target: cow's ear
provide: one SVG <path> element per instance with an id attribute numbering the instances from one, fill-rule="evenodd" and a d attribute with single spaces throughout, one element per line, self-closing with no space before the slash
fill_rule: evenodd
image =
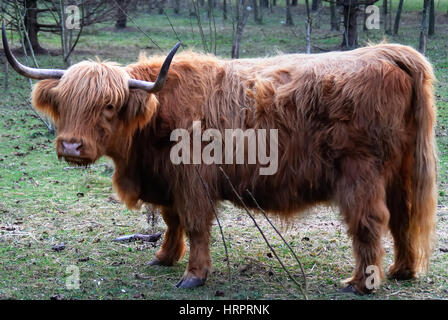
<path id="1" fill-rule="evenodd" d="M 150 94 L 142 90 L 134 89 L 129 90 L 129 96 L 126 104 L 121 108 L 120 113 L 120 117 L 124 122 L 129 131 L 133 133 L 137 129 L 141 129 L 147 125 L 156 111 L 158 105 L 158 101 L 154 94 Z"/>
<path id="2" fill-rule="evenodd" d="M 32 104 L 37 110 L 42 112 L 50 116 L 55 122 L 59 119 L 59 115 L 58 108 L 56 100 L 56 93 L 54 89 L 58 84 L 60 80 L 52 79 L 48 79 L 40 81 L 33 87 L 32 94 Z"/>

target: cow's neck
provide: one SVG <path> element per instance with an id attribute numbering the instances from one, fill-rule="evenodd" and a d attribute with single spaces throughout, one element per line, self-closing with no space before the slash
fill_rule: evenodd
<path id="1" fill-rule="evenodd" d="M 151 121 L 151 124 L 141 130 L 138 131 L 133 135 L 132 142 L 128 149 L 125 142 L 117 143 L 117 147 L 113 150 L 109 150 L 108 155 L 114 162 L 114 173 L 113 180 L 115 188 L 121 200 L 131 209 L 139 207 L 142 202 L 146 202 L 161 205 L 170 205 L 171 198 L 168 192 L 169 188 L 167 180 L 165 179 L 166 165 L 170 165 L 169 154 L 169 136 L 163 137 L 153 134 L 156 130 L 150 125 L 154 125 L 155 121 Z M 164 153 L 169 159 L 165 159 Z"/>
<path id="2" fill-rule="evenodd" d="M 211 96 L 210 92 L 217 86 L 216 81 L 224 77 L 224 66 L 214 58 L 204 55 L 195 55 L 195 59 L 199 62 L 194 64 L 185 57 L 179 56 L 173 62 L 165 85 L 162 91 L 156 94 L 159 104 L 158 108 L 150 122 L 146 127 L 134 134 L 129 152 L 125 149 L 126 143 L 114 143 L 114 147 L 118 148 L 107 153 L 114 161 L 115 166 L 114 179 L 114 184 L 118 194 L 130 209 L 138 206 L 140 200 L 166 206 L 171 202 L 169 192 L 170 188 L 168 176 L 172 165 L 169 156 L 169 151 L 172 144 L 170 137 L 171 131 L 177 128 L 189 128 L 194 120 L 200 120 L 206 117 L 203 110 L 208 101 L 204 99 Z M 133 78 L 149 81 L 154 81 L 162 61 L 149 59 L 128 67 L 128 71 Z M 203 78 L 205 83 L 195 83 L 193 79 Z"/>

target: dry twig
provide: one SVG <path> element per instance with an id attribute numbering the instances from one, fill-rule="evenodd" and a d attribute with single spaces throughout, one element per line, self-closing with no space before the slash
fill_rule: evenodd
<path id="1" fill-rule="evenodd" d="M 308 295 L 307 297 L 306 291 L 304 291 L 301 285 L 297 281 L 291 274 L 285 266 L 269 242 L 258 224 L 253 216 L 250 212 L 247 206 L 242 198 L 236 190 L 230 179 L 220 165 L 219 168 L 224 175 L 226 179 L 231 187 L 234 193 L 240 201 L 245 210 L 251 219 L 254 223 L 269 248 L 273 254 L 279 262 L 283 269 L 288 275 L 289 277 L 298 287 L 305 299 L 308 300 Z"/>
<path id="2" fill-rule="evenodd" d="M 288 248 L 299 265 L 301 272 L 303 276 L 305 286 L 305 290 L 307 290 L 308 286 L 305 272 L 302 264 L 298 257 L 296 255 L 294 251 L 289 244 L 278 230 L 273 224 L 269 218 L 266 213 L 260 206 L 256 200 L 251 192 L 247 189 L 246 190 L 246 191 L 250 196 L 267 221 L 279 236 L 284 243 Z"/>

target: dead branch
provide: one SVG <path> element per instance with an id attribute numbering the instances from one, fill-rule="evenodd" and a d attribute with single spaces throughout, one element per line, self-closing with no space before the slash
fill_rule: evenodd
<path id="1" fill-rule="evenodd" d="M 288 248 L 294 257 L 298 264 L 299 264 L 304 281 L 305 286 L 305 290 L 307 290 L 308 286 L 305 272 L 302 264 L 298 257 L 296 255 L 294 251 L 289 244 L 284 238 L 277 228 L 274 225 L 269 218 L 266 213 L 260 206 L 251 192 L 247 189 L 246 190 L 246 191 L 250 196 L 260 211 L 271 226 L 279 236 L 284 243 Z"/>
<path id="2" fill-rule="evenodd" d="M 250 212 L 247 206 L 244 201 L 235 188 L 230 179 L 220 165 L 219 167 L 220 171 L 222 172 L 232 189 L 234 193 L 240 201 L 246 212 L 254 223 L 267 245 L 282 267 L 289 277 L 298 287 L 305 299 L 308 300 L 308 295 L 307 297 L 306 291 L 304 291 L 301 285 L 297 281 L 291 274 L 285 266 L 277 254 L 275 250 L 271 245 L 264 234 L 262 230 L 251 213 Z"/>
<path id="3" fill-rule="evenodd" d="M 54 133 L 54 129 L 50 123 L 44 120 L 41 116 L 32 106 L 28 99 L 23 96 L 20 92 L 17 92 L 20 97 L 26 102 L 27 107 L 33 111 L 33 112 L 44 124 L 46 126 L 50 133 Z"/>
<path id="4" fill-rule="evenodd" d="M 121 236 L 113 240 L 113 241 L 118 242 L 130 242 L 139 240 L 147 242 L 157 242 L 160 238 L 162 234 L 163 233 L 159 232 L 154 234 L 149 235 L 141 234 L 136 234 Z"/>

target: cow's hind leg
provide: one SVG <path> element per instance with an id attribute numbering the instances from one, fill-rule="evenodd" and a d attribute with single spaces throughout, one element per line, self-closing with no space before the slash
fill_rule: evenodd
<path id="1" fill-rule="evenodd" d="M 384 182 L 375 167 L 368 162 L 354 161 L 346 161 L 343 166 L 343 176 L 338 182 L 336 195 L 341 211 L 348 226 L 348 232 L 352 239 L 353 250 L 356 263 L 355 269 L 352 278 L 345 281 L 348 285 L 342 292 L 367 293 L 378 287 L 383 276 L 382 265 L 382 258 L 384 254 L 381 241 L 382 236 L 386 230 L 389 218 L 389 212 L 386 206 Z"/>
<path id="2" fill-rule="evenodd" d="M 405 280 L 415 278 L 417 269 L 416 254 L 415 249 L 412 245 L 413 236 L 410 231 L 410 197 L 411 183 L 409 166 L 403 166 L 401 176 L 397 176 L 387 190 L 387 203 L 390 213 L 389 227 L 393 237 L 394 243 L 394 262 L 389 268 L 388 276 L 392 279 Z"/>
<path id="3" fill-rule="evenodd" d="M 171 208 L 162 208 L 162 216 L 167 226 L 167 230 L 166 230 L 163 243 L 161 249 L 157 252 L 156 257 L 153 261 L 150 262 L 150 265 L 158 265 L 171 266 L 184 257 L 186 251 L 185 238 L 185 233 L 181 225 L 179 216 L 175 210 Z"/>

